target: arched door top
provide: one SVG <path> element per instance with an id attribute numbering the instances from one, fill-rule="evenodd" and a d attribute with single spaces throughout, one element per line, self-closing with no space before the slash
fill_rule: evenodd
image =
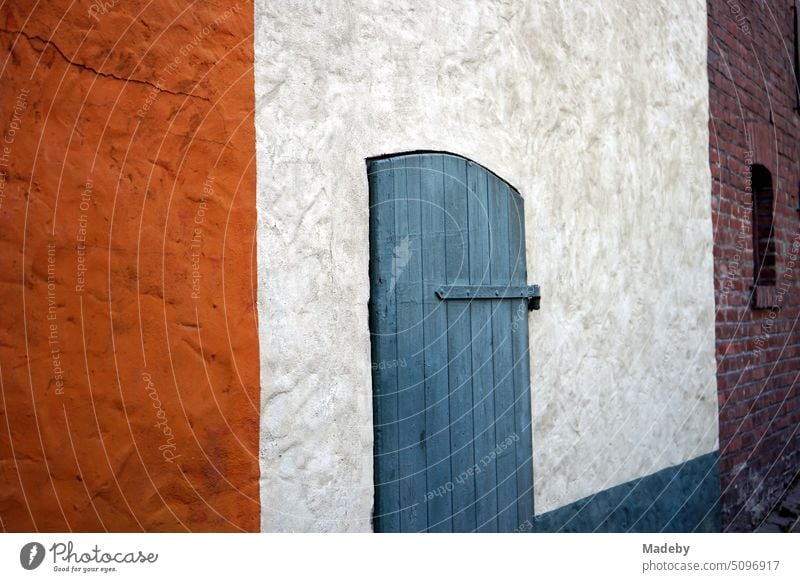
<path id="1" fill-rule="evenodd" d="M 367 167 L 374 167 L 379 162 L 389 160 L 397 160 L 405 158 L 413 159 L 422 156 L 429 156 L 433 155 L 451 158 L 469 164 L 473 165 L 500 181 L 507 186 L 512 193 L 522 198 L 522 193 L 506 179 L 480 163 L 465 156 L 452 152 L 441 150 L 412 150 L 408 151 L 385 154 L 366 158 Z"/>

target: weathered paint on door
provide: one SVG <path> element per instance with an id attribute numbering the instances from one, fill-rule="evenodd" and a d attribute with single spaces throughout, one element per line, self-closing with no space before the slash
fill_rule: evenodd
<path id="1" fill-rule="evenodd" d="M 521 297 L 492 299 L 440 299 L 436 292 L 444 285 L 518 287 L 526 285 L 523 200 L 513 188 L 480 165 L 452 154 L 417 153 L 368 161 L 371 214 L 371 289 L 370 322 L 372 338 L 375 484 L 374 526 L 377 532 L 430 532 L 509 531 L 520 530 L 533 515 L 530 388 L 528 354 L 527 299 Z"/>

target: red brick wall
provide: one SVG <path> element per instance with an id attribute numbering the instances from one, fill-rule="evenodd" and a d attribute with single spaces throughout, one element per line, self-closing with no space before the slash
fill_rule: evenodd
<path id="1" fill-rule="evenodd" d="M 259 529 L 260 508 L 258 483 L 259 363 L 254 296 L 255 169 L 252 2 L 240 2 L 13 0 L 0 6 L 0 531 L 235 531 Z"/>
<path id="2" fill-rule="evenodd" d="M 797 387 L 800 370 L 800 326 L 797 322 L 800 299 L 800 217 L 798 210 L 800 118 L 795 97 L 793 0 L 709 0 L 710 159 L 713 182 L 714 251 L 717 312 L 717 346 L 723 527 L 727 530 L 748 530 L 771 509 L 800 468 L 800 392 Z M 774 232 L 777 256 L 777 282 L 769 302 L 779 308 L 753 309 L 752 196 L 749 190 L 749 165 L 759 163 L 771 171 L 775 191 Z"/>

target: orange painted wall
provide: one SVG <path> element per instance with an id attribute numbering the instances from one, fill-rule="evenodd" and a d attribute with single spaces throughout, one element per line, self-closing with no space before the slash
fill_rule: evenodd
<path id="1" fill-rule="evenodd" d="M 258 530 L 260 515 L 258 483 L 259 368 L 255 302 L 255 159 L 253 72 L 253 10 L 251 2 L 162 0 L 129 1 L 7 0 L 0 8 L 0 500 L 0 530 L 219 531 Z"/>

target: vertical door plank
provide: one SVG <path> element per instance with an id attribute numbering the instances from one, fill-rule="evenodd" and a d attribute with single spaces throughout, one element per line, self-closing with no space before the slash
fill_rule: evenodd
<path id="1" fill-rule="evenodd" d="M 393 285 L 392 242 L 395 230 L 394 178 L 390 160 L 372 161 L 367 168 L 370 188 L 371 252 L 371 309 L 370 328 L 372 336 L 373 406 L 375 432 L 374 459 L 375 500 L 374 527 L 377 532 L 400 532 L 399 507 L 397 397 L 397 369 L 384 364 L 397 359 L 396 330 L 396 305 Z"/>
<path id="2" fill-rule="evenodd" d="M 400 505 L 401 531 L 418 532 L 427 530 L 427 509 L 425 503 L 426 486 L 424 369 L 423 365 L 424 339 L 423 333 L 421 230 L 419 194 L 420 180 L 417 156 L 393 158 L 394 188 L 396 201 L 395 224 L 396 241 L 392 252 L 397 306 L 397 344 L 398 360 L 386 364 L 397 368 L 400 486 Z"/>
<path id="3" fill-rule="evenodd" d="M 530 374 L 527 303 L 523 301 L 511 302 L 515 320 L 512 329 L 514 391 L 515 397 L 514 404 L 515 426 L 519 438 L 516 443 L 517 511 L 518 524 L 522 525 L 533 518 L 533 478 Z M 527 285 L 527 273 L 525 247 L 525 225 L 523 200 L 518 194 L 511 192 L 509 198 L 510 271 L 512 284 Z"/>
<path id="4" fill-rule="evenodd" d="M 497 479 L 495 455 L 495 420 L 492 343 L 492 301 L 478 300 L 470 303 L 472 344 L 471 349 L 473 373 L 472 378 L 475 461 L 474 472 L 476 503 L 476 531 L 497 531 Z M 487 285 L 491 284 L 489 210 L 487 202 L 487 186 L 488 172 L 476 164 L 468 161 L 468 200 L 470 285 Z"/>
<path id="5" fill-rule="evenodd" d="M 428 532 L 452 532 L 452 494 L 449 485 L 452 481 L 451 473 L 448 378 L 447 318 L 446 305 L 436 297 L 435 292 L 439 285 L 446 280 L 445 251 L 445 229 L 443 155 L 420 155 L 422 233 L 423 295 L 425 350 L 426 449 L 427 477 L 426 497 L 428 518 Z"/>
<path id="6" fill-rule="evenodd" d="M 493 301 L 494 388 L 496 422 L 495 429 L 497 464 L 498 531 L 510 532 L 517 528 L 517 494 L 515 445 L 519 437 L 515 428 L 515 398 L 513 368 L 512 327 L 512 300 Z M 493 284 L 510 284 L 509 187 L 494 176 L 489 177 L 489 210 L 493 229 L 491 274 Z"/>
<path id="7" fill-rule="evenodd" d="M 471 487 L 458 483 L 464 472 L 474 465 L 472 410 L 472 391 L 471 330 L 469 305 L 467 301 L 447 301 L 450 414 L 450 424 L 453 519 L 453 530 L 457 532 L 471 532 L 475 526 L 475 501 L 474 480 L 470 481 Z M 468 216 L 466 186 L 466 161 L 452 156 L 444 156 L 446 225 L 445 233 L 447 284 L 469 284 L 468 228 Z"/>

